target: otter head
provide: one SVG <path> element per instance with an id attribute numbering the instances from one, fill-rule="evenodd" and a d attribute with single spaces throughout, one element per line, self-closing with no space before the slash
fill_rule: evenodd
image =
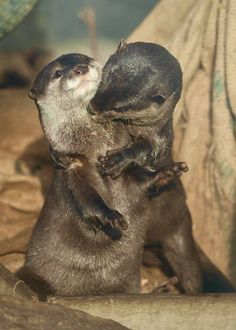
<path id="1" fill-rule="evenodd" d="M 29 96 L 36 101 L 37 105 L 44 107 L 52 98 L 54 103 L 62 105 L 69 102 L 69 104 L 74 101 L 85 104 L 89 102 L 94 95 L 98 87 L 101 77 L 101 65 L 88 56 L 80 54 L 69 54 L 61 56 L 47 65 L 37 76 L 29 93 Z"/>
<path id="2" fill-rule="evenodd" d="M 122 42 L 118 47 L 117 51 L 108 60 L 103 69 L 102 80 L 97 92 L 91 103 L 91 113 L 99 120 L 118 120 L 127 121 L 132 124 L 141 125 L 155 125 L 161 128 L 168 120 L 172 118 L 172 114 L 181 94 L 182 86 L 182 73 L 181 68 L 176 58 L 172 55 L 164 48 L 159 45 L 151 43 L 139 42 L 128 44 Z"/>
<path id="3" fill-rule="evenodd" d="M 73 129 L 76 130 L 80 124 L 82 119 L 89 117 L 87 111 L 87 106 L 96 92 L 101 79 L 101 65 L 88 56 L 80 54 L 68 54 L 60 57 L 48 64 L 38 75 L 33 83 L 31 90 L 29 91 L 29 95 L 36 103 L 39 110 L 40 118 L 42 126 L 47 137 L 53 146 L 61 144 L 64 137 L 74 134 Z"/>

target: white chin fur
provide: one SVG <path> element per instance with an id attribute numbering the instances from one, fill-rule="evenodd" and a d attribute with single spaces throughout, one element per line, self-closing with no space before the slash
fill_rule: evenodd
<path id="1" fill-rule="evenodd" d="M 67 80 L 66 82 L 66 86 L 65 90 L 68 91 L 78 88 L 81 83 L 81 77 L 77 76 L 79 77 L 75 77 L 74 79 Z"/>
<path id="2" fill-rule="evenodd" d="M 84 100 L 85 101 L 90 100 L 94 95 L 95 94 L 101 79 L 101 67 L 99 63 L 95 62 L 93 63 L 94 67 L 89 67 L 89 72 L 83 76 L 79 76 L 69 80 L 67 80 L 66 85 L 66 91 L 72 91 L 75 98 L 79 98 Z"/>

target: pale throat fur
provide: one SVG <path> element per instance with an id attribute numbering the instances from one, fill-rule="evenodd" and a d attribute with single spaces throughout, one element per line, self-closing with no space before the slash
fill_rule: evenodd
<path id="1" fill-rule="evenodd" d="M 74 153 L 77 149 L 81 153 L 87 148 L 92 140 L 97 137 L 95 135 L 97 123 L 93 122 L 87 110 L 90 102 L 97 90 L 101 79 L 101 65 L 97 62 L 93 62 L 91 66 L 89 66 L 89 71 L 85 76 L 68 79 L 62 83 L 55 81 L 49 81 L 45 94 L 36 101 L 39 109 L 41 123 L 45 134 L 52 148 L 58 152 L 69 153 Z M 81 138 L 86 131 L 87 139 Z"/>

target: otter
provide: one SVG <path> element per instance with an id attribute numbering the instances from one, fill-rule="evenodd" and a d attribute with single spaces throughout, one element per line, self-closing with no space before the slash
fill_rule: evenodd
<path id="1" fill-rule="evenodd" d="M 132 138 L 131 142 L 124 148 L 108 151 L 106 155 L 99 158 L 101 175 L 117 179 L 122 173 L 128 173 L 132 176 L 136 174 L 137 168 L 141 167 L 152 173 L 169 163 L 173 162 L 172 155 L 173 131 L 173 112 L 182 92 L 182 71 L 179 63 L 176 58 L 160 45 L 142 42 L 137 42 L 129 44 L 122 42 L 115 53 L 108 60 L 103 68 L 102 79 L 97 92 L 91 103 L 91 113 L 96 120 L 104 122 L 121 122 L 125 124 Z M 152 198 L 160 193 L 154 184 L 149 190 L 150 226 L 148 232 L 148 242 L 160 243 L 166 256 L 178 279 L 183 292 L 192 293 L 202 292 L 202 269 L 193 238 L 191 218 L 182 193 L 182 186 L 180 181 L 177 177 L 175 182 L 171 183 L 158 198 Z M 173 198 L 166 199 L 167 194 L 171 194 Z M 181 209 L 177 204 L 181 202 Z M 179 187 L 176 194 L 176 186 Z"/>
<path id="2" fill-rule="evenodd" d="M 91 103 L 90 113 L 98 120 L 103 121 L 120 121 L 127 123 L 132 140 L 131 144 L 120 150 L 108 151 L 106 156 L 100 157 L 101 172 L 114 178 L 118 176 L 132 164 L 145 168 L 149 171 L 155 172 L 164 165 L 168 164 L 171 153 L 173 138 L 173 112 L 178 101 L 181 95 L 182 87 L 182 71 L 179 62 L 164 48 L 156 44 L 138 42 L 127 45 L 123 41 L 118 47 L 117 51 L 108 60 L 103 69 L 102 80 L 98 90 Z"/>
<path id="3" fill-rule="evenodd" d="M 181 95 L 182 85 L 182 71 L 177 59 L 164 48 L 156 44 L 141 42 L 137 42 L 129 44 L 121 41 L 116 52 L 108 60 L 103 69 L 102 80 L 96 94 L 91 103 L 91 113 L 98 121 L 107 122 L 118 121 L 126 124 L 127 129 L 132 137 L 132 142 L 123 149 L 109 150 L 106 155 L 100 158 L 100 171 L 102 175 L 117 179 L 121 173 L 136 171 L 136 166 L 141 166 L 149 171 L 154 172 L 166 164 L 173 162 L 172 153 L 173 131 L 173 111 Z M 154 184 L 148 189 L 150 213 L 150 220 L 146 240 L 146 246 L 155 248 L 161 246 L 164 254 L 178 278 L 181 290 L 186 293 L 209 292 L 231 292 L 236 290 L 228 280 L 204 254 L 202 250 L 195 244 L 192 234 L 192 222 L 191 215 L 187 206 L 185 192 L 180 179 L 176 176 L 175 181 L 161 188 Z M 150 165 L 150 154 L 153 161 Z"/>
<path id="4" fill-rule="evenodd" d="M 87 111 L 88 104 L 95 93 L 101 78 L 101 66 L 90 57 L 80 54 L 68 54 L 60 57 L 47 65 L 37 76 L 29 93 L 35 101 L 39 111 L 39 118 L 50 148 L 52 157 L 57 165 L 54 170 L 54 177 L 43 207 L 33 232 L 27 251 L 25 264 L 18 274 L 42 299 L 51 294 L 73 296 L 78 295 L 122 292 L 127 293 L 140 292 L 140 267 L 147 224 L 149 220 L 149 212 L 146 206 L 148 199 L 145 189 L 140 189 L 140 183 L 125 175 L 121 176 L 115 181 L 108 177 L 102 177 L 97 170 L 97 159 L 109 149 L 120 148 L 131 142 L 130 134 L 126 133 L 126 126 L 122 123 L 100 124 L 93 120 Z M 158 179 L 168 181 L 172 174 L 181 172 L 182 163 L 164 169 L 164 171 L 147 176 L 148 182 Z M 145 186 L 147 180 L 143 180 Z"/>

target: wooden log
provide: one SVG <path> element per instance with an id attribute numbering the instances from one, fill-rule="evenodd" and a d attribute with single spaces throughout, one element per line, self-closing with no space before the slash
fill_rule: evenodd
<path id="1" fill-rule="evenodd" d="M 145 329 L 152 330 L 156 329 L 161 330 L 179 330 L 190 330 L 209 329 L 220 330 L 224 329 L 231 330 L 236 330 L 236 295 L 232 294 L 216 295 L 199 295 L 195 296 L 177 295 L 172 296 L 168 295 L 159 296 L 155 295 L 121 295 L 90 297 L 68 298 L 53 297 L 48 299 L 49 303 L 60 304 L 76 310 L 83 310 L 93 315 L 111 319 L 116 321 L 123 325 L 135 330 L 141 330 Z"/>
<path id="2" fill-rule="evenodd" d="M 45 303 L 27 302 L 11 297 L 6 297 L 0 296 L 0 329 L 5 330 L 9 329 L 14 330 L 50 330 L 54 329 L 59 330 L 79 330 L 77 329 L 86 330 L 123 330 L 127 328 L 111 320 L 107 320 L 92 316 L 84 312 L 72 310 L 62 306 L 56 305 L 50 305 Z"/>
<path id="3" fill-rule="evenodd" d="M 23 281 L 18 279 L 15 275 L 8 271 L 5 267 L 0 264 L 0 295 L 16 297 L 20 298 L 24 300 L 29 300 L 38 301 L 38 297 L 37 296 Z"/>

